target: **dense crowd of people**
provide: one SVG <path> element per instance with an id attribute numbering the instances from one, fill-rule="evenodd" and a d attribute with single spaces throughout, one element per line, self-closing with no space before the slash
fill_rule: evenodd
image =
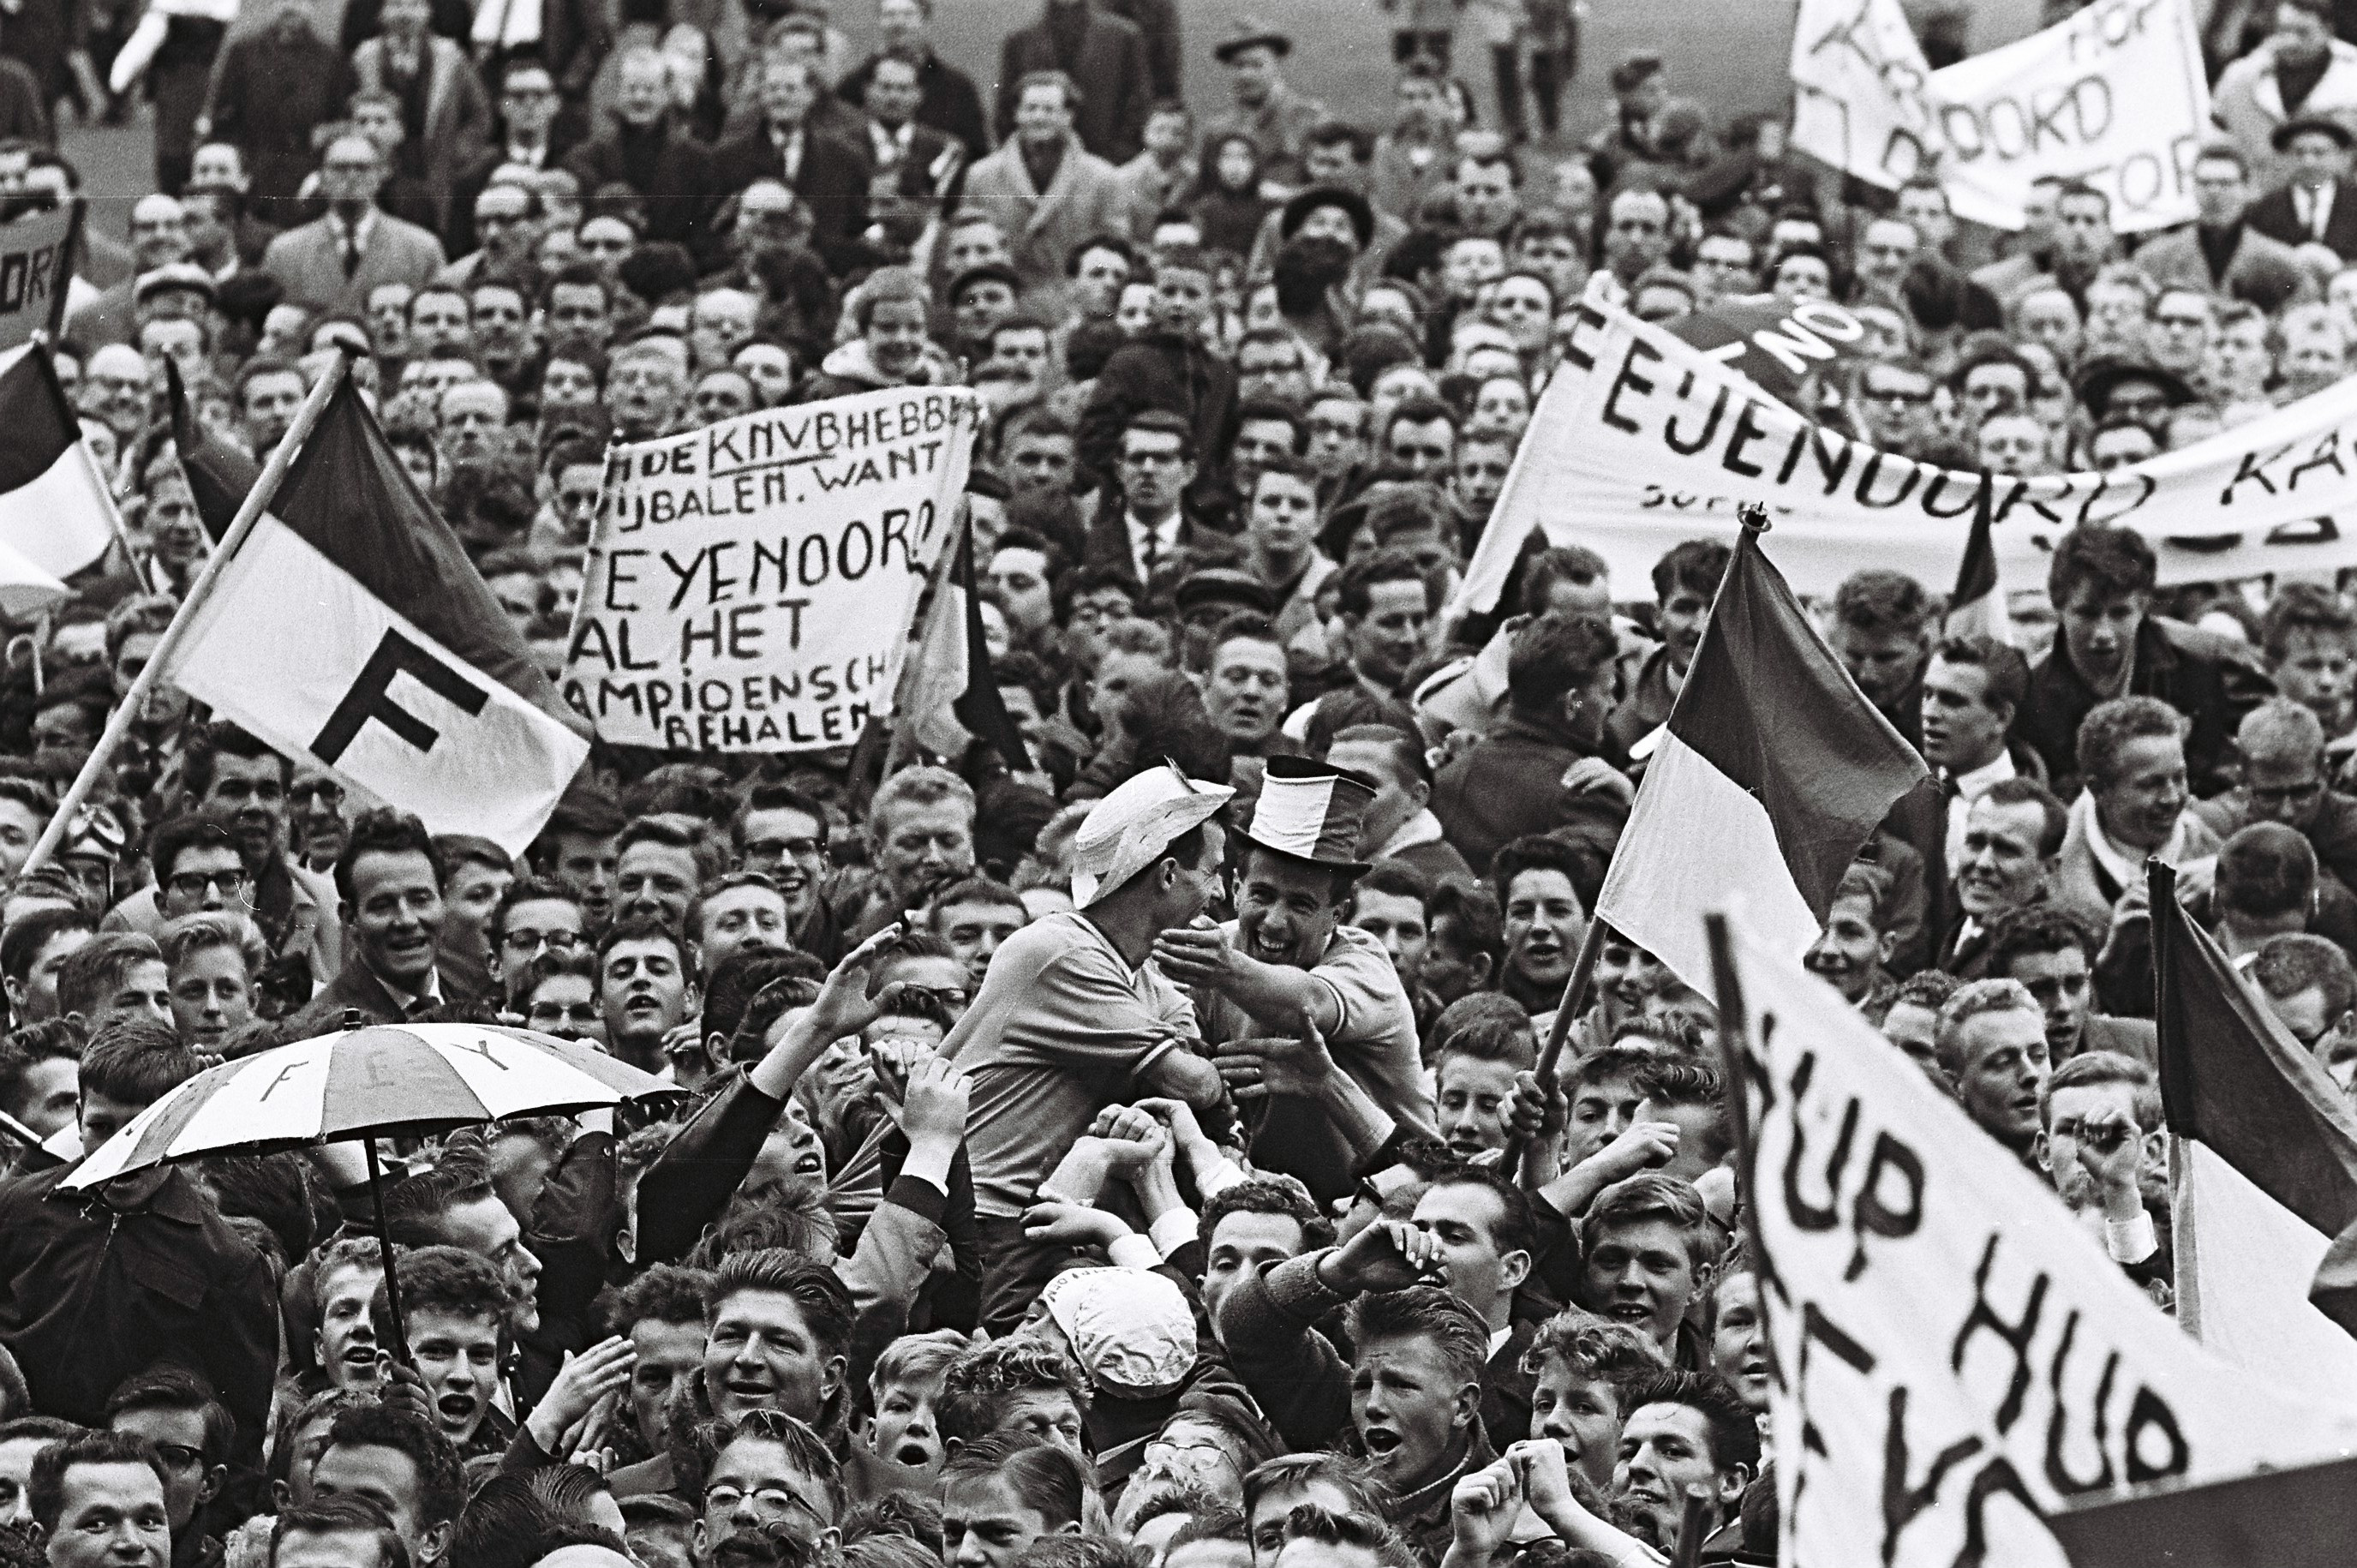
<path id="1" fill-rule="evenodd" d="M 1683 542 L 1637 584 L 1534 530 L 1495 614 L 1444 618 L 1583 297 L 1669 326 L 1738 296 L 1837 300 L 1866 324 L 1867 350 L 1803 384 L 1811 414 L 1890 452 L 2011 475 L 2113 468 L 2196 442 L 2337 383 L 2357 342 L 2357 54 L 2330 0 L 2261 0 L 2218 50 L 2217 135 L 2189 165 L 2200 220 L 2132 243 L 2092 186 L 2049 181 L 2018 235 L 1958 222 L 1936 180 L 1874 192 L 1788 153 L 1778 117 L 1723 121 L 1652 54 L 1580 75 L 1578 7 L 1559 0 L 1395 0 L 1391 102 L 1329 107 L 1286 81 L 1297 40 L 1258 21 L 1185 38 L 1173 0 L 1049 0 L 989 63 L 935 52 L 931 0 L 881 0 L 864 60 L 815 3 L 25 0 L 0 17 L 0 197 L 23 209 L 79 191 L 50 124 L 152 98 L 157 189 L 132 207 L 127 249 L 91 231 L 52 358 L 125 524 L 106 567 L 8 645 L 0 680 L 0 1098 L 13 1170 L 0 1188 L 0 1563 L 162 1568 L 1566 1568 L 1775 1559 L 1768 1360 L 1708 998 L 1617 932 L 1598 930 L 1591 983 L 1566 994 L 1635 789 L 1702 639 L 1728 548 Z M 170 414 L 175 381 L 203 438 L 267 456 L 315 382 L 347 358 L 399 456 L 550 674 L 562 673 L 608 446 L 879 387 L 968 385 L 985 413 L 966 498 L 995 682 L 1025 746 L 689 757 L 601 746 L 525 855 L 380 803 L 158 685 L 44 864 L 27 858 L 210 552 Z M 2143 862 L 2158 854 L 2269 1009 L 2346 1090 L 2357 1065 L 2357 609 L 2336 582 L 2160 584 L 2142 537 L 2091 525 L 2061 539 L 2045 585 L 2009 584 L 2010 642 L 1945 631 L 1944 585 L 1864 568 L 1811 610 L 1857 686 L 1932 768 L 1848 869 L 1807 961 L 2167 1305 L 2171 1275 Z M 73 1164 L 204 1067 L 359 1021 L 514 1024 L 597 1047 L 677 1090 L 640 1105 L 379 1141 L 395 1303 L 359 1146 L 194 1159 L 71 1192 Z M 1208 61 L 1227 107 L 1200 116 L 1181 92 Z M 1493 126 L 1456 72 L 1486 53 Z"/>

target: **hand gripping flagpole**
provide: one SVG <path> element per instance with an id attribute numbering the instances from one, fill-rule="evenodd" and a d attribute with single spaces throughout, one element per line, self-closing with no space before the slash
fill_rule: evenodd
<path id="1" fill-rule="evenodd" d="M 164 678 L 170 658 L 217 585 L 218 579 L 275 496 L 294 456 L 311 433 L 349 370 L 350 354 L 339 347 L 334 363 L 312 390 L 239 509 L 224 536 L 205 563 L 145 667 L 113 711 L 99 740 L 23 864 L 21 872 L 32 872 L 51 858 L 74 816 L 90 795 L 150 693 Z"/>

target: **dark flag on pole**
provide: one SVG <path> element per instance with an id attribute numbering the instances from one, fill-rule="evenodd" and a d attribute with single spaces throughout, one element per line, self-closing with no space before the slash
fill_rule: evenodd
<path id="1" fill-rule="evenodd" d="M 1813 940 L 1849 863 L 1893 804 L 1928 774 L 1921 758 L 1861 694 L 1747 527 L 1738 539 L 1685 682 L 1645 774 L 1598 899 L 1598 917 L 1656 955 L 1686 983 L 1706 989 L 1712 981 L 1701 916 L 1739 898 L 1756 928 Z"/>
<path id="2" fill-rule="evenodd" d="M 171 426 L 175 446 L 203 527 L 216 545 L 223 539 L 235 514 L 262 471 L 260 464 L 241 450 L 210 435 L 192 416 L 177 361 L 166 355 L 165 360 Z"/>
<path id="3" fill-rule="evenodd" d="M 1035 768 L 1022 736 L 1006 708 L 991 663 L 981 618 L 970 524 L 962 530 L 952 567 L 936 577 L 918 642 L 903 677 L 899 714 L 911 727 L 911 737 L 925 748 L 943 757 L 958 757 L 974 738 L 985 741 L 1000 754 L 1011 772 L 1029 772 Z"/>
<path id="4" fill-rule="evenodd" d="M 1999 587 L 1992 534 L 1995 488 L 1992 477 L 1984 473 L 1977 495 L 1974 519 L 1944 621 L 1944 634 L 1953 637 L 1981 635 L 2000 642 L 2011 642 L 2011 630 L 2005 600 Z"/>
<path id="5" fill-rule="evenodd" d="M 2205 1345 L 2257 1370 L 2298 1365 L 2315 1384 L 2357 1394 L 2357 1338 L 2351 1337 L 2346 1280 L 2334 1280 L 2328 1252 L 2357 1226 L 2357 1112 L 2319 1063 L 2295 1040 L 2177 901 L 2174 872 L 2156 861 L 2150 871 L 2160 1089 L 2172 1144 L 2171 1215 L 2179 1324 Z"/>

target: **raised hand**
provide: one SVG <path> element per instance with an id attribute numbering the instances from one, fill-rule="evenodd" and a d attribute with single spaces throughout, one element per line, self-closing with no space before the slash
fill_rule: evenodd
<path id="1" fill-rule="evenodd" d="M 1325 1283 L 1340 1294 L 1391 1291 L 1437 1281 L 1442 1252 L 1437 1240 L 1407 1221 L 1378 1219 L 1325 1258 L 1318 1268 Z"/>
<path id="2" fill-rule="evenodd" d="M 810 1022 L 825 1038 L 834 1039 L 859 1033 L 879 1015 L 871 994 L 873 970 L 885 950 L 899 939 L 907 928 L 896 921 L 884 928 L 845 956 L 830 972 L 810 1011 Z"/>

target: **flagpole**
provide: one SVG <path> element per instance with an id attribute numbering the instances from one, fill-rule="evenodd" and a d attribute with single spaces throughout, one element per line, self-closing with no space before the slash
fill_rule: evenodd
<path id="1" fill-rule="evenodd" d="M 1543 1095 L 1552 1090 L 1572 1024 L 1586 997 L 1607 924 L 1601 918 L 1592 918 L 1589 922 L 1553 1019 L 1548 1038 L 1536 1061 L 1534 1074 Z M 1509 1181 L 1516 1178 L 1518 1168 L 1530 1146 L 1537 1143 L 1537 1137 L 1516 1142 L 1506 1153 L 1499 1169 Z"/>
<path id="2" fill-rule="evenodd" d="M 106 727 L 19 870 L 27 873 L 46 864 L 54 853 L 76 811 L 85 802 L 151 693 L 164 678 L 171 656 L 213 591 L 221 575 L 272 501 L 295 455 L 313 430 L 349 370 L 350 355 L 339 349 L 333 365 L 312 390 L 242 504 L 219 546 L 207 559 L 144 668 L 110 716 Z"/>

